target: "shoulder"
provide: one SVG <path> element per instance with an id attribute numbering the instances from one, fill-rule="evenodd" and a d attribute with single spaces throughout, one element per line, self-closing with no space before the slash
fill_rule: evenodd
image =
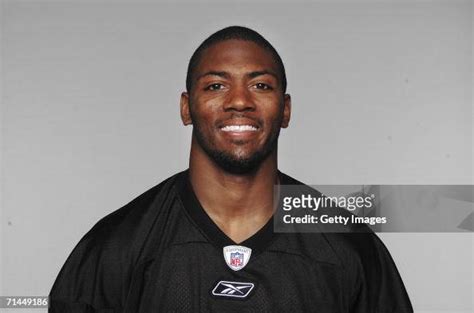
<path id="1" fill-rule="evenodd" d="M 57 299 L 65 299 L 70 302 L 74 302 L 80 296 L 86 299 L 90 298 L 86 303 L 92 303 L 93 296 L 92 291 L 102 290 L 103 286 L 107 286 L 103 292 L 113 298 L 118 300 L 118 295 L 131 279 L 134 270 L 143 262 L 142 256 L 145 246 L 149 240 L 151 230 L 155 227 L 156 221 L 174 207 L 175 196 L 174 183 L 178 174 L 165 180 L 137 197 L 127 204 L 98 221 L 82 238 L 70 254 L 58 275 L 51 291 L 51 297 Z"/>
<path id="2" fill-rule="evenodd" d="M 316 260 L 320 259 L 338 266 L 341 270 L 344 281 L 349 287 L 349 299 L 352 307 L 361 312 L 371 311 L 382 312 L 413 312 L 410 301 L 401 278 L 394 262 L 388 250 L 378 236 L 365 223 L 355 225 L 337 225 L 329 227 L 320 227 L 312 228 L 312 232 L 294 234 L 301 242 L 305 242 L 304 249 L 308 254 L 310 258 Z M 298 185 L 298 194 L 302 191 L 317 197 L 324 196 L 318 191 L 282 173 L 282 184 L 293 185 Z M 333 206 L 323 211 L 319 210 L 317 214 L 349 216 L 353 214 L 342 208 Z"/>
<path id="3" fill-rule="evenodd" d="M 175 193 L 173 187 L 177 174 L 168 178 L 157 185 L 144 192 L 122 207 L 104 217 L 95 224 L 85 235 L 79 243 L 91 249 L 99 248 L 103 251 L 117 251 L 117 246 L 121 246 L 122 249 L 133 248 L 132 242 L 140 239 L 140 237 L 145 230 L 151 226 L 153 218 L 160 213 L 160 210 L 165 210 L 167 207 L 163 205 L 167 199 L 174 197 Z"/>
<path id="4" fill-rule="evenodd" d="M 387 262 L 387 259 L 391 260 L 389 253 L 385 246 L 377 235 L 373 232 L 357 233 L 347 232 L 349 233 L 323 233 L 322 235 L 337 257 L 340 264 L 344 267 L 351 269 L 357 268 L 366 272 L 372 272 L 377 271 L 381 262 Z"/>
<path id="5" fill-rule="evenodd" d="M 387 250 L 379 238 L 367 225 L 363 224 L 355 225 L 349 222 L 347 225 L 335 224 L 328 226 L 316 225 L 311 227 L 312 232 L 316 233 L 324 239 L 341 261 L 346 261 L 350 259 L 358 259 L 364 261 L 366 260 L 370 262 L 374 253 Z M 298 180 L 283 173 L 280 173 L 281 184 L 295 186 L 297 194 L 309 194 L 315 197 L 326 197 L 321 192 Z M 316 212 L 311 213 L 318 216 L 325 214 L 331 216 L 349 216 L 354 215 L 346 209 L 333 205 L 329 207 L 321 208 Z M 292 191 L 293 196 L 296 191 Z"/>
<path id="6" fill-rule="evenodd" d="M 311 233 L 372 233 L 372 231 L 366 224 L 362 223 L 354 222 L 354 215 L 351 211 L 346 209 L 340 200 L 347 197 L 347 195 L 341 194 L 336 196 L 332 195 L 330 196 L 322 193 L 311 186 L 297 180 L 285 174 L 280 172 L 280 201 L 286 209 L 281 210 L 277 210 L 275 215 L 277 219 L 276 226 L 288 230 L 291 226 L 296 232 Z M 316 217 L 317 222 L 297 222 L 288 223 L 288 219 L 284 219 L 290 210 L 291 216 L 303 218 L 310 215 Z M 296 205 L 294 200 L 299 200 Z"/>

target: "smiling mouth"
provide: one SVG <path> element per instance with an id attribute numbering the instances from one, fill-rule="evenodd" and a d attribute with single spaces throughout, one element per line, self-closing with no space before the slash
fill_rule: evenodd
<path id="1" fill-rule="evenodd" d="M 221 128 L 221 130 L 225 132 L 245 132 L 254 131 L 258 131 L 258 128 L 252 125 L 228 125 Z"/>

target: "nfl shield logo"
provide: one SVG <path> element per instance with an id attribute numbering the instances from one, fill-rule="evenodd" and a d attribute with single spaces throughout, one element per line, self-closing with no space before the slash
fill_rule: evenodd
<path id="1" fill-rule="evenodd" d="M 238 267 L 242 265 L 244 260 L 244 256 L 243 253 L 235 252 L 236 253 L 231 253 L 231 257 L 230 262 L 231 265 Z"/>
<path id="2" fill-rule="evenodd" d="M 226 263 L 232 270 L 237 271 L 241 270 L 246 266 L 249 261 L 251 254 L 252 250 L 248 247 L 235 245 L 230 245 L 232 246 L 227 246 L 223 248 L 223 252 Z"/>

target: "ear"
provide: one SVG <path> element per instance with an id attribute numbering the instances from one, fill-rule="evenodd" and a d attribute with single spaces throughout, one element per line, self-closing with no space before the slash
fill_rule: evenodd
<path id="1" fill-rule="evenodd" d="M 181 119 L 183 123 L 183 125 L 191 125 L 192 123 L 192 121 L 189 106 L 189 96 L 187 92 L 182 92 L 180 100 L 180 111 Z"/>
<path id="2" fill-rule="evenodd" d="M 282 121 L 281 128 L 286 128 L 289 126 L 289 122 L 291 117 L 291 97 L 289 94 L 285 94 L 284 97 L 284 106 L 283 117 Z"/>

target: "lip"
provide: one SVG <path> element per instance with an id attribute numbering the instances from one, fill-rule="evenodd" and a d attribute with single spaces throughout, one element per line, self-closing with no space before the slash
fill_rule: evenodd
<path id="1" fill-rule="evenodd" d="M 221 128 L 221 131 L 226 132 L 238 133 L 249 132 L 255 132 L 259 129 L 251 125 L 244 124 L 242 125 L 228 125 L 224 127 Z"/>
<path id="2" fill-rule="evenodd" d="M 247 131 L 254 132 L 260 130 L 260 124 L 255 121 L 251 119 L 245 118 L 235 118 L 224 121 L 223 123 L 222 123 L 218 125 L 218 127 L 221 131 L 230 132 L 243 132 Z M 230 129 L 228 128 L 234 128 L 234 130 Z"/>
<path id="3" fill-rule="evenodd" d="M 220 133 L 224 135 L 225 137 L 229 137 L 236 140 L 249 140 L 255 136 L 259 133 L 261 129 L 260 125 L 256 121 L 246 118 L 234 118 L 225 121 L 218 126 Z"/>

